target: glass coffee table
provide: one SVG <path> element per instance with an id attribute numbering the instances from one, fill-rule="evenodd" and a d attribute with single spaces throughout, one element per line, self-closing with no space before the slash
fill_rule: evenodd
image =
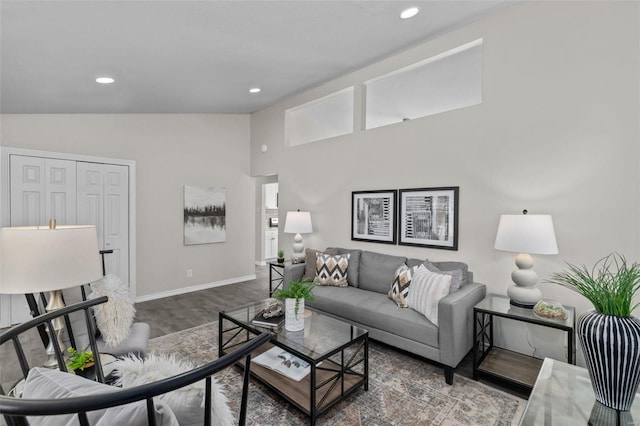
<path id="1" fill-rule="evenodd" d="M 305 312 L 305 329 L 297 332 L 288 332 L 283 325 L 277 328 L 268 328 L 255 325 L 250 321 L 266 306 L 265 300 L 243 306 L 232 310 L 219 312 L 219 356 L 226 354 L 265 331 L 271 334 L 270 342 L 260 348 L 252 356 L 252 360 L 275 346 L 309 364 L 309 373 L 299 381 L 293 379 L 272 369 L 251 362 L 251 376 L 273 390 L 310 417 L 310 423 L 314 425 L 317 418 L 326 412 L 334 405 L 362 387 L 368 391 L 368 331 L 363 329 L 308 309 Z"/>
<path id="2" fill-rule="evenodd" d="M 640 418 L 640 394 L 637 394 L 630 411 L 622 412 L 614 410 L 596 402 L 588 371 L 584 368 L 548 358 L 545 358 L 524 412 L 520 422 L 520 426 L 555 425 L 589 425 L 600 426 L 637 425 Z"/>

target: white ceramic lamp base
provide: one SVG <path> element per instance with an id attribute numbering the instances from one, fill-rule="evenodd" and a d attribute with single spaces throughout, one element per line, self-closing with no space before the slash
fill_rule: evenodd
<path id="1" fill-rule="evenodd" d="M 303 239 L 300 233 L 297 233 L 294 238 L 294 243 L 292 249 L 293 249 L 292 258 L 293 263 L 301 263 L 305 261 L 305 255 L 304 250 Z"/>
<path id="2" fill-rule="evenodd" d="M 511 275 L 514 284 L 508 288 L 507 293 L 510 298 L 510 303 L 515 306 L 531 309 L 538 301 L 542 299 L 542 292 L 536 286 L 538 279 L 537 273 L 533 269 L 534 264 L 532 257 L 528 254 L 519 254 L 516 258 L 516 265 L 518 269 L 513 271 Z"/>

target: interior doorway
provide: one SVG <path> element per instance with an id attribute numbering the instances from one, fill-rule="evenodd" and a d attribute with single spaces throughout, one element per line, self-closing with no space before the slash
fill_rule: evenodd
<path id="1" fill-rule="evenodd" d="M 277 175 L 265 176 L 255 178 L 256 200 L 255 253 L 255 264 L 265 266 L 269 261 L 276 259 L 279 248 L 279 230 L 280 226 L 279 217 L 279 188 Z"/>

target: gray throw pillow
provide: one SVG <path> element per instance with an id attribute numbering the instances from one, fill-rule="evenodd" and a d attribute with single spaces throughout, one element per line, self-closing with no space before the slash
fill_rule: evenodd
<path id="1" fill-rule="evenodd" d="M 449 290 L 449 294 L 453 293 L 459 290 L 464 284 L 464 272 L 460 269 L 445 271 L 440 270 L 439 268 L 429 261 L 425 259 L 424 264 L 427 269 L 432 272 L 437 273 L 444 275 L 451 275 L 451 282 Z"/>

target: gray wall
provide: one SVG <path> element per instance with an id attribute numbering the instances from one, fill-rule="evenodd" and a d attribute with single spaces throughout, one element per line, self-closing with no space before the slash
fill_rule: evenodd
<path id="1" fill-rule="evenodd" d="M 249 175 L 249 116 L 216 114 L 162 115 L 121 115 L 59 114 L 55 115 L 1 115 L 0 142 L 4 146 L 135 160 L 137 173 L 137 296 L 149 296 L 156 293 L 171 292 L 186 287 L 236 280 L 255 276 L 253 261 L 254 245 L 253 236 L 254 184 Z M 183 246 L 183 188 L 185 185 L 226 187 L 227 218 L 226 242 L 222 243 L 188 246 Z M 193 278 L 186 277 L 186 269 L 193 269 Z"/>
<path id="2" fill-rule="evenodd" d="M 468 262 L 478 281 L 486 283 L 490 292 L 506 294 L 515 255 L 492 249 L 500 214 L 516 214 L 522 211 L 553 214 L 560 253 L 555 256 L 533 256 L 541 279 L 564 267 L 564 261 L 589 264 L 614 250 L 638 261 L 639 219 L 639 54 L 639 4 L 635 2 L 580 2 L 527 2 L 512 7 L 382 61 L 292 97 L 251 116 L 251 174 L 278 173 L 282 222 L 287 210 L 300 209 L 311 211 L 315 233 L 305 236 L 305 247 L 344 246 L 435 260 L 456 259 Z M 483 38 L 483 104 L 368 131 L 361 131 L 361 82 L 479 38 Z M 455 252 L 350 241 L 351 190 L 428 187 L 460 186 L 459 250 Z M 352 85 L 356 87 L 355 128 L 354 134 L 294 147 L 284 146 L 284 110 Z M 581 296 L 551 284 L 540 285 L 544 295 L 585 311 L 592 306 Z M 292 236 L 280 232 L 281 245 L 291 251 Z M 270 147 L 265 154 L 259 150 L 263 143 Z"/>

